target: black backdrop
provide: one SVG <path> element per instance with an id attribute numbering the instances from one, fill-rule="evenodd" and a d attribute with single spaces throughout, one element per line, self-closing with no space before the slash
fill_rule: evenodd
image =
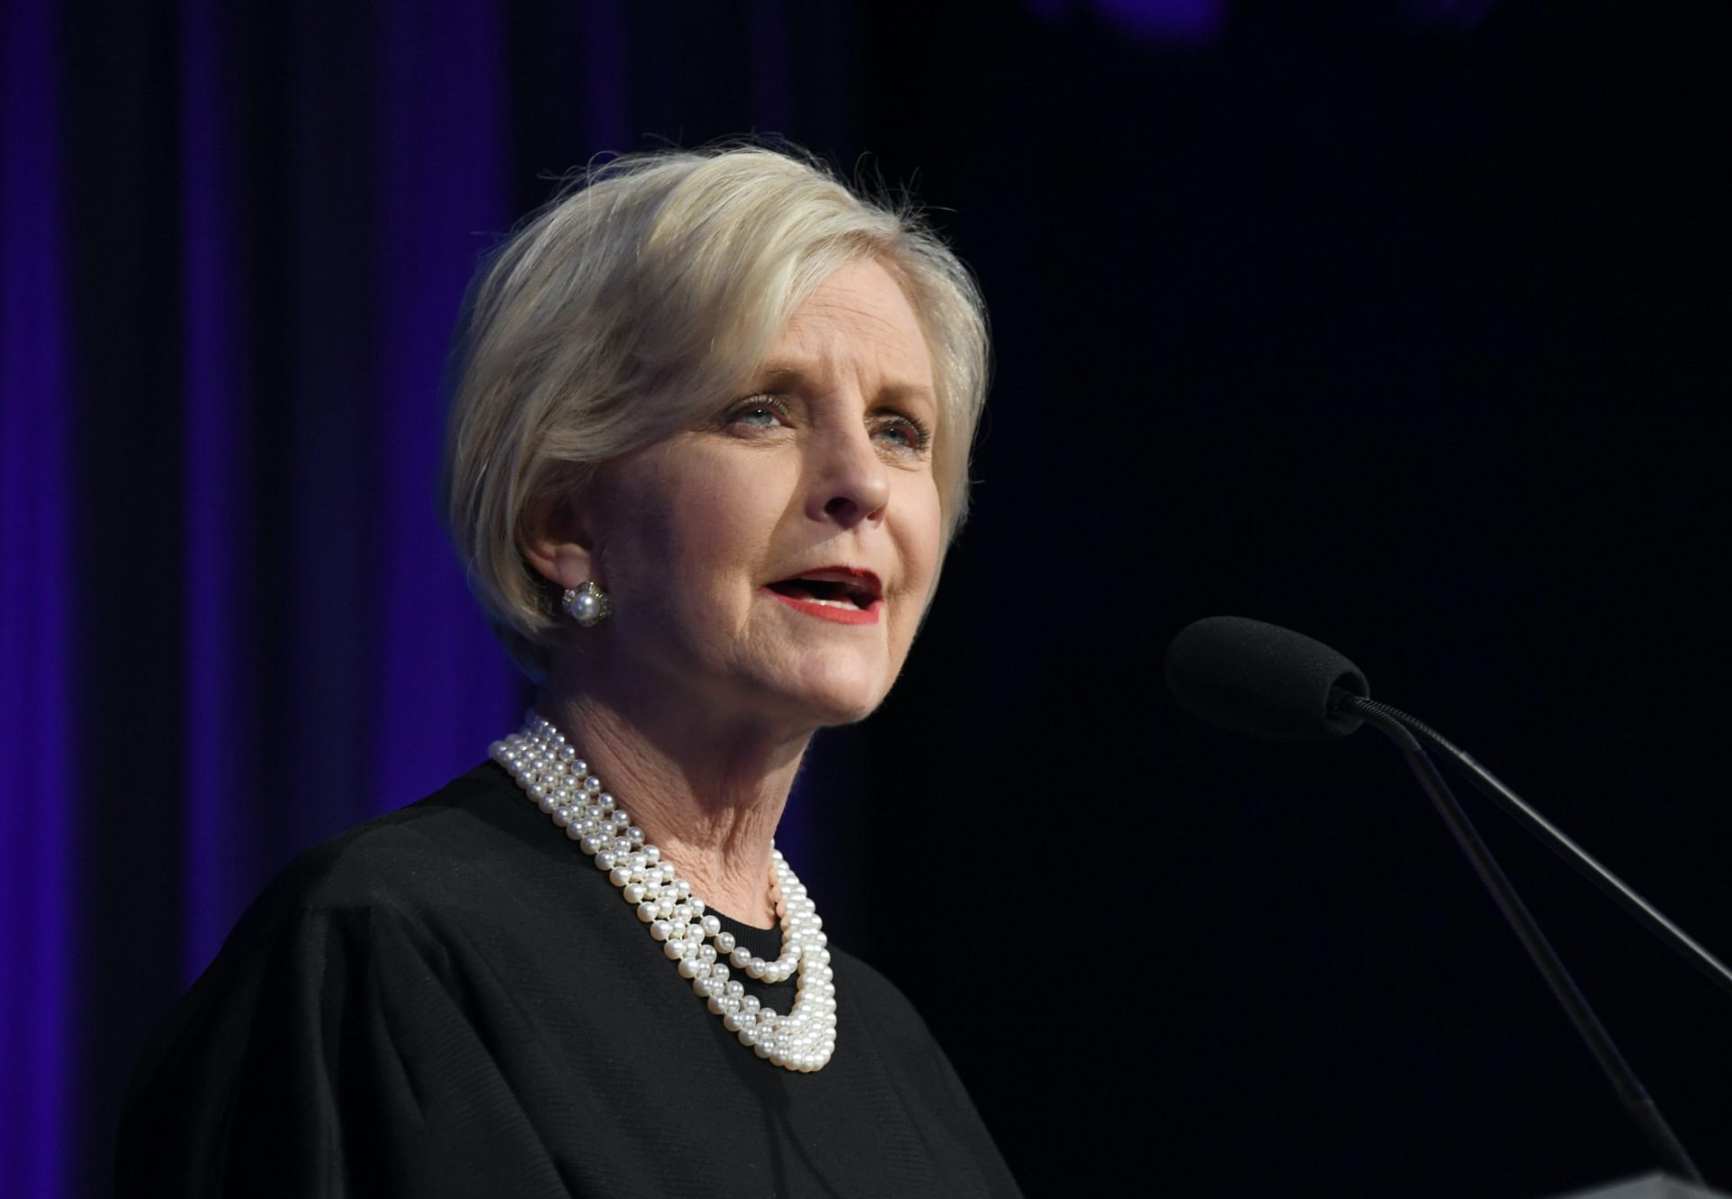
<path id="1" fill-rule="evenodd" d="M 1158 678 L 1164 641 L 1202 614 L 1248 614 L 1305 630 L 1354 656 L 1379 696 L 1428 716 L 1723 956 L 1732 954 L 1726 875 L 1726 517 L 1729 18 L 1723 4 L 1364 3 L 1316 5 L 515 5 L 490 11 L 506 59 L 484 141 L 516 216 L 545 199 L 554 175 L 600 151 L 775 130 L 855 171 L 911 185 L 982 280 L 995 322 L 996 383 L 977 458 L 975 508 L 906 676 L 880 715 L 824 739 L 795 811 L 815 892 L 833 930 L 909 992 L 953 1057 L 1028 1192 L 1244 1193 L 1295 1186 L 1347 1194 L 1542 1195 L 1646 1169 L 1653 1161 L 1391 750 L 1366 735 L 1336 746 L 1274 748 L 1211 732 L 1171 707 Z M 159 297 L 176 286 L 175 204 L 193 163 L 175 148 L 186 29 L 197 9 L 72 3 L 57 18 L 71 309 L 80 541 L 123 527 L 122 547 L 74 561 L 81 593 L 185 556 L 186 362 Z M 188 581 L 168 570 L 122 625 L 99 594 L 78 608 L 79 832 L 104 831 L 79 882 L 69 1187 L 100 1189 L 120 1081 L 196 955 L 175 931 L 192 854 L 174 816 L 184 773 Z M 419 198 L 342 129 L 389 88 L 376 62 L 402 14 L 334 17 L 309 7 L 224 16 L 216 40 L 246 150 L 230 193 L 252 236 L 237 275 L 256 376 L 298 368 L 302 390 L 372 368 L 375 346 L 321 347 L 283 295 L 322 292 L 341 321 L 371 304 L 366 237 L 320 189 L 328 172 L 413 220 Z M 1468 804 L 1702 1167 L 1732 1187 L 1732 1007 L 1559 863 L 1471 796 Z M 284 614 L 280 586 L 367 587 L 305 546 L 278 554 L 308 483 L 283 456 L 333 454 L 329 443 L 284 429 L 281 398 L 262 385 L 250 394 L 248 681 L 229 696 L 264 761 L 263 800 L 296 770 L 322 781 L 344 763 L 270 747 L 311 639 L 359 673 L 341 598 Z M 353 793 L 299 809 L 238 859 L 236 890 L 253 891 L 289 853 L 366 812 Z M 275 257 L 270 230 L 291 225 L 304 258 Z M 363 467 L 376 446 L 331 433 Z M 104 235 L 101 262 L 78 239 L 90 227 Z M 339 716 L 367 706 L 335 685 Z"/>

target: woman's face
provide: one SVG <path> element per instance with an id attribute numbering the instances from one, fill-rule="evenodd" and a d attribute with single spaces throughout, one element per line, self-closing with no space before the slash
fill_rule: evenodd
<path id="1" fill-rule="evenodd" d="M 938 418 L 930 354 L 913 309 L 890 273 L 868 259 L 837 269 L 793 314 L 749 388 L 704 424 L 618 461 L 601 472 L 585 510 L 592 551 L 591 571 L 613 600 L 613 616 L 590 635 L 606 638 L 605 657 L 663 695 L 695 699 L 709 718 L 812 727 L 859 720 L 879 705 L 900 671 L 937 579 L 943 525 L 932 453 Z"/>

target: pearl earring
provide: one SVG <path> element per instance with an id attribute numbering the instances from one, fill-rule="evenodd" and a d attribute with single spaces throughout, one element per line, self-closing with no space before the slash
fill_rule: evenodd
<path id="1" fill-rule="evenodd" d="M 600 623 L 611 613 L 611 604 L 607 593 L 592 580 L 588 580 L 575 589 L 565 589 L 560 605 L 580 626 L 588 628 Z"/>

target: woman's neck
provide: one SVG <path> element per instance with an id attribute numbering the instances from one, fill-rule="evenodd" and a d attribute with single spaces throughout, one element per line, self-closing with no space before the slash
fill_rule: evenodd
<path id="1" fill-rule="evenodd" d="M 565 734 L 647 836 L 709 906 L 748 925 L 767 928 L 776 922 L 770 891 L 770 847 L 811 733 L 780 740 L 737 729 L 698 729 L 648 713 L 634 712 L 594 694 L 548 689 L 539 696 L 535 708 Z"/>

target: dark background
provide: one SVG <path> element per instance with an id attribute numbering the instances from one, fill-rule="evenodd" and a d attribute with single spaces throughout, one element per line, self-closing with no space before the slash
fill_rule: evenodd
<path id="1" fill-rule="evenodd" d="M 891 975 L 926 1015 L 1030 1194 L 1135 1192 L 1545 1195 L 1648 1170 L 1655 1163 L 1391 748 L 1369 734 L 1329 746 L 1266 746 L 1209 730 L 1172 707 L 1159 680 L 1162 648 L 1178 627 L 1209 613 L 1246 614 L 1304 630 L 1353 656 L 1380 696 L 1438 724 L 1719 955 L 1729 956 L 1725 573 L 1732 18 L 1710 3 L 1021 4 L 473 5 L 432 18 L 417 7 L 39 5 L 8 18 L 14 68 L 29 32 L 44 116 L 6 149 L 14 205 L 37 158 L 52 159 L 60 390 L 25 394 L 14 356 L 7 406 L 49 398 L 64 438 L 67 625 L 28 678 L 63 680 L 68 789 L 43 794 L 15 767 L 6 805 L 64 804 L 59 824 L 20 826 L 9 867 L 62 854 L 25 899 L 60 920 L 76 951 L 57 994 L 27 987 L 22 933 L 10 941 L 8 990 L 55 1101 L 9 1152 L 39 1193 L 100 1192 L 120 1089 L 137 1049 L 252 893 L 299 848 L 436 786 L 509 726 L 522 695 L 446 576 L 419 599 L 440 550 L 430 496 L 440 354 L 475 255 L 593 153 L 773 131 L 826 155 L 846 175 L 910 186 L 982 281 L 995 325 L 995 387 L 977 450 L 975 505 L 918 648 L 886 708 L 863 727 L 823 737 L 790 814 L 789 836 L 834 936 Z M 1464 787 L 1464 800 L 1709 1179 L 1732 1188 L 1732 1007 L 1710 985 Z M 187 751 L 215 723 L 221 750 Z"/>

